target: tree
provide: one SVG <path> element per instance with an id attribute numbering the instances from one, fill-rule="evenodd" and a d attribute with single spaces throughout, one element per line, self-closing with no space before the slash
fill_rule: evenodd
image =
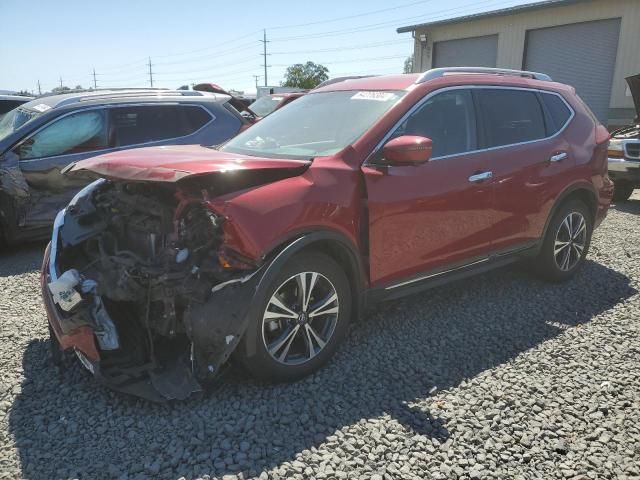
<path id="1" fill-rule="evenodd" d="M 328 68 L 320 64 L 316 64 L 313 62 L 309 61 L 305 64 L 295 64 L 287 68 L 285 75 L 285 80 L 280 84 L 283 86 L 296 88 L 311 89 L 329 78 L 329 72 Z"/>
<path id="2" fill-rule="evenodd" d="M 414 64 L 413 60 L 413 56 L 410 56 L 406 58 L 404 62 L 403 73 L 413 73 L 413 68 Z"/>
<path id="3" fill-rule="evenodd" d="M 68 92 L 71 90 L 68 86 L 60 86 L 62 87 L 57 87 L 52 89 L 52 93 L 54 94 L 58 94 Z"/>

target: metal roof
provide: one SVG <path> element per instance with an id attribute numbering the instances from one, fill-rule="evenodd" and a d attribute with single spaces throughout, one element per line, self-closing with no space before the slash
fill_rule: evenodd
<path id="1" fill-rule="evenodd" d="M 547 8 L 561 6 L 582 2 L 586 0 L 545 0 L 539 2 L 523 4 L 501 9 L 468 15 L 429 22 L 401 27 L 397 28 L 397 33 L 403 33 L 418 30 L 416 29 L 432 26 L 460 23 L 483 18 L 497 16 L 502 16 L 537 10 Z"/>

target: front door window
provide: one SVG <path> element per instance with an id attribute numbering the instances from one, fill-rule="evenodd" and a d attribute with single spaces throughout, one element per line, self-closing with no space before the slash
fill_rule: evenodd
<path id="1" fill-rule="evenodd" d="M 20 144 L 15 151 L 21 160 L 25 160 L 71 154 L 89 152 L 109 148 L 107 116 L 104 110 L 91 110 L 72 114 L 55 121 Z"/>

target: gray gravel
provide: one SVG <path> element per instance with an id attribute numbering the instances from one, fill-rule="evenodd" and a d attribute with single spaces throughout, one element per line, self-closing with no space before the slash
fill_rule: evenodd
<path id="1" fill-rule="evenodd" d="M 43 245 L 32 245 L 0 254 L 0 478 L 52 479 L 57 478 L 119 479 L 158 478 L 270 478 L 467 479 L 640 478 L 640 248 L 640 194 L 616 208 L 595 235 L 589 262 L 574 280 L 562 285 L 543 284 L 517 268 L 502 270 L 379 307 L 353 329 L 336 358 L 317 374 L 293 385 L 261 386 L 237 372 L 221 390 L 177 404 L 156 405 L 109 392 L 98 386 L 78 365 L 60 373 L 48 363 L 47 328 L 38 290 L 38 271 Z"/>

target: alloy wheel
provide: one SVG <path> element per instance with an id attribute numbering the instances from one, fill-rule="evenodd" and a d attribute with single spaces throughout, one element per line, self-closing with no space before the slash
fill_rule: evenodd
<path id="1" fill-rule="evenodd" d="M 556 234 L 554 246 L 554 256 L 557 267 L 562 271 L 566 272 L 574 268 L 579 262 L 583 254 L 587 239 L 587 225 L 584 216 L 580 213 L 575 211 L 568 214 L 561 223 Z"/>
<path id="2" fill-rule="evenodd" d="M 271 297 L 263 314 L 262 329 L 262 337 L 266 350 L 273 359 L 285 365 L 298 365 L 308 362 L 319 354 L 325 347 L 334 333 L 339 313 L 339 299 L 336 289 L 329 279 L 317 272 L 301 272 L 289 278 L 278 287 Z"/>

